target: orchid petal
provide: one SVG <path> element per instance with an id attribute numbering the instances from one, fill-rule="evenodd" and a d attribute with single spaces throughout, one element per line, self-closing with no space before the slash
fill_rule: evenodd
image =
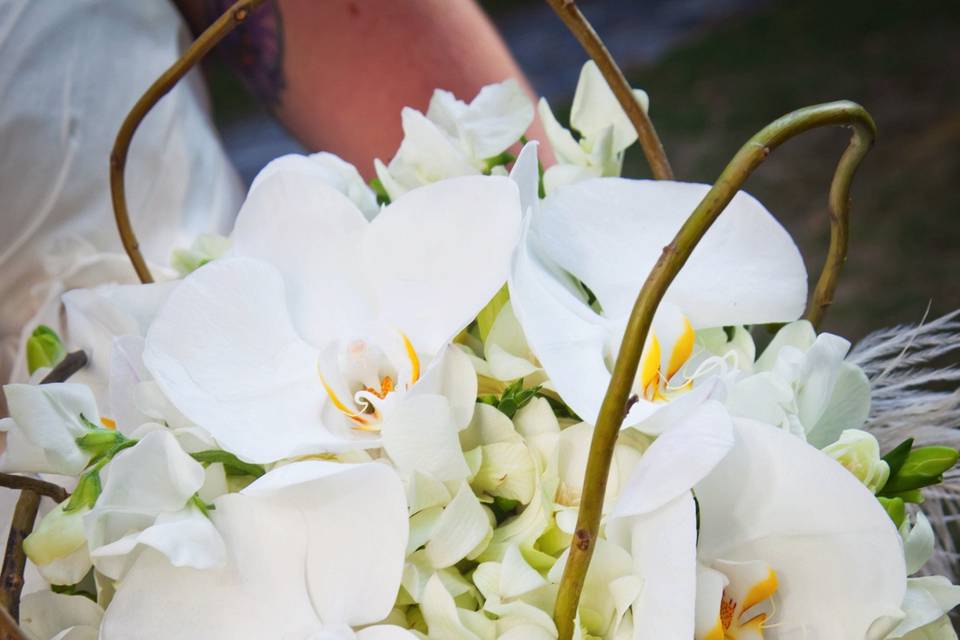
<path id="1" fill-rule="evenodd" d="M 683 495 L 710 473 L 731 449 L 734 445 L 732 422 L 726 410 L 716 401 L 711 400 L 706 402 L 673 428 L 660 435 L 643 454 L 626 483 L 614 508 L 613 517 L 624 517 L 650 513 Z"/>
<path id="2" fill-rule="evenodd" d="M 492 528 L 487 514 L 467 484 L 463 484 L 455 497 L 446 507 L 437 524 L 432 537 L 426 546 L 426 555 L 435 569 L 452 566 L 467 556 L 490 535 Z"/>
<path id="3" fill-rule="evenodd" d="M 509 79 L 503 82 L 484 86 L 458 120 L 458 133 L 472 154 L 478 158 L 487 158 L 495 156 L 517 142 L 533 121 L 534 109 L 530 99 L 515 79 Z"/>
<path id="4" fill-rule="evenodd" d="M 519 190 L 521 203 L 521 210 L 524 215 L 531 209 L 539 206 L 539 161 L 538 157 L 539 143 L 535 141 L 530 141 L 523 146 L 514 163 L 509 176 L 517 185 Z"/>
<path id="5" fill-rule="evenodd" d="M 662 247 L 668 244 L 711 187 L 689 183 L 602 178 L 571 185 L 546 199 L 532 232 L 543 252 L 563 269 L 583 281 L 597 296 L 608 318 L 626 318 L 645 279 L 661 253 Z M 688 317 L 694 328 L 787 321 L 801 315 L 806 299 L 806 273 L 798 251 L 790 236 L 757 200 L 740 191 L 709 230 L 666 293 L 664 300 L 674 303 Z M 550 333 L 540 341 L 553 339 Z"/>
<path id="6" fill-rule="evenodd" d="M 693 637 L 696 599 L 696 581 L 697 517 L 694 501 L 690 493 L 684 493 L 654 512 L 645 515 L 613 519 L 609 525 L 612 539 L 620 538 L 628 546 L 633 559 L 633 574 L 644 579 L 643 589 L 633 607 L 634 638 L 654 638 L 665 640 L 687 640 Z"/>
<path id="7" fill-rule="evenodd" d="M 509 285 L 512 309 L 520 323 L 531 347 L 566 403 L 586 421 L 595 422 L 600 403 L 605 394 L 610 375 L 604 355 L 609 323 L 585 305 L 573 290 L 574 284 L 562 273 L 554 262 L 537 249 L 536 242 L 531 236 L 531 225 L 543 214 L 535 211 L 528 215 L 512 264 Z"/>
<path id="8" fill-rule="evenodd" d="M 3 471 L 46 472 L 77 475 L 89 461 L 91 455 L 77 446 L 76 439 L 88 431 L 81 418 L 96 424 L 101 421 L 96 402 L 89 388 L 84 385 L 69 383 L 55 383 L 43 385 L 13 384 L 5 385 L 4 390 L 12 422 L 4 421 L 8 435 L 7 448 L 0 457 L 0 467 Z M 42 466 L 32 467 L 42 461 L 47 461 Z"/>
<path id="9" fill-rule="evenodd" d="M 468 355 L 454 345 L 447 345 L 434 360 L 410 392 L 413 397 L 422 394 L 435 394 L 444 396 L 448 401 L 452 410 L 454 423 L 457 429 L 461 430 L 467 427 L 473 415 L 477 394 L 477 377 L 472 363 Z"/>
<path id="10" fill-rule="evenodd" d="M 510 258 L 519 235 L 521 219 L 520 201 L 516 185 L 507 178 L 473 176 L 446 180 L 414 190 L 385 208 L 370 226 L 362 245 L 362 262 L 367 278 L 374 288 L 383 322 L 405 333 L 419 351 L 435 354 L 477 315 L 507 279 Z"/>
<path id="11" fill-rule="evenodd" d="M 408 534 L 407 508 L 402 485 L 396 473 L 385 465 L 373 463 L 350 465 L 320 461 L 305 461 L 281 467 L 262 477 L 243 490 L 243 494 L 268 500 L 271 504 L 302 515 L 301 527 L 307 531 L 306 562 L 306 579 L 313 605 L 324 624 L 341 623 L 356 626 L 374 623 L 386 617 L 392 606 L 399 586 Z"/>
<path id="12" fill-rule="evenodd" d="M 158 553 L 145 550 L 121 584 L 106 615 L 101 632 L 102 640 L 126 639 L 133 628 L 143 640 L 197 636 L 198 631 L 211 640 L 225 640 L 240 637 L 307 637 L 321 628 L 368 624 L 383 619 L 390 611 L 400 582 L 407 527 L 402 487 L 394 472 L 380 464 L 349 465 L 309 460 L 281 467 L 257 480 L 242 493 L 220 497 L 211 516 L 226 542 L 229 558 L 225 568 L 206 570 L 173 567 Z"/>
<path id="13" fill-rule="evenodd" d="M 714 560 L 767 562 L 778 575 L 780 586 L 776 618 L 771 622 L 785 638 L 791 633 L 837 640 L 866 637 L 873 623 L 888 616 L 895 625 L 904 593 L 905 568 L 900 538 L 889 517 L 870 492 L 858 480 L 829 457 L 799 439 L 771 426 L 746 420 L 735 421 L 736 446 L 695 489 L 700 507 L 700 557 L 708 564 Z M 869 637 L 882 637 L 874 626 Z"/>
<path id="14" fill-rule="evenodd" d="M 70 379 L 74 382 L 88 384 L 102 403 L 106 401 L 106 390 L 103 385 L 111 371 L 113 344 L 115 338 L 123 336 L 144 336 L 152 320 L 179 282 L 174 281 L 139 285 L 121 285 L 111 284 L 85 289 L 76 289 L 68 292 L 62 297 L 66 318 L 68 342 L 73 348 L 83 349 L 88 359 L 88 364 Z"/>
<path id="15" fill-rule="evenodd" d="M 251 462 L 269 462 L 300 453 L 311 453 L 324 448 L 343 449 L 352 439 L 332 434 L 319 424 L 324 393 L 315 369 L 318 353 L 298 336 L 287 313 L 287 301 L 283 282 L 277 271 L 265 263 L 243 258 L 220 259 L 190 274 L 172 294 L 148 332 L 143 361 L 167 397 L 187 417 L 210 432 L 222 447 Z"/>
<path id="16" fill-rule="evenodd" d="M 60 594 L 49 591 L 41 591 L 24 595 L 20 604 L 20 620 L 22 628 L 32 638 L 48 639 L 67 629 L 78 627 L 87 627 L 95 630 L 99 627 L 103 612 L 99 605 L 84 596 Z"/>
<path id="17" fill-rule="evenodd" d="M 562 165 L 575 165 L 586 166 L 589 161 L 588 155 L 577 142 L 570 131 L 561 125 L 557 120 L 545 98 L 541 98 L 538 103 L 538 112 L 548 139 L 558 161 Z"/>
<path id="18" fill-rule="evenodd" d="M 585 138 L 593 139 L 608 126 L 613 128 L 613 150 L 618 153 L 637 140 L 636 130 L 594 61 L 590 60 L 586 62 L 582 68 L 573 100 L 570 117 L 571 126 L 581 133 Z M 647 111 L 649 107 L 649 99 L 645 91 L 633 89 L 633 94 L 643 110 Z"/>
<path id="19" fill-rule="evenodd" d="M 355 204 L 324 181 L 328 170 L 312 157 L 289 155 L 273 160 L 258 174 L 240 211 L 231 237 L 234 246 L 231 255 L 265 260 L 277 268 L 283 278 L 292 320 L 300 336 L 320 348 L 336 337 L 372 318 L 371 300 L 359 271 L 343 267 L 358 260 L 361 238 L 368 226 L 367 220 Z"/>

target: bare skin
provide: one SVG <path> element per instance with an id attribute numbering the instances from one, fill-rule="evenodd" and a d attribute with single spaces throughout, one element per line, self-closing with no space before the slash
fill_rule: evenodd
<path id="1" fill-rule="evenodd" d="M 269 0 L 235 36 L 222 44 L 223 53 L 243 80 L 308 149 L 331 151 L 357 166 L 367 178 L 372 177 L 372 159 L 390 160 L 401 140 L 400 109 L 408 105 L 424 112 L 434 88 L 442 88 L 469 102 L 482 86 L 515 77 L 534 98 L 531 88 L 492 24 L 473 0 Z M 228 0 L 175 0 L 194 30 L 201 30 L 232 3 Z M 539 121 L 534 123 L 527 137 L 544 140 Z"/>

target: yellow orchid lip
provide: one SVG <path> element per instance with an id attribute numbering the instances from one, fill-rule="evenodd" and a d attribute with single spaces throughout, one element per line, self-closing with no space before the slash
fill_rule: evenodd
<path id="1" fill-rule="evenodd" d="M 715 625 L 702 638 L 702 640 L 762 640 L 764 627 L 768 617 L 768 613 L 760 612 L 753 615 L 748 615 L 751 609 L 773 596 L 779 586 L 776 572 L 768 567 L 766 575 L 749 586 L 739 601 L 731 593 L 732 589 L 728 587 L 723 592 Z"/>
<path id="2" fill-rule="evenodd" d="M 338 396 L 318 366 L 318 374 L 322 385 L 333 406 L 353 422 L 352 428 L 359 431 L 374 432 L 379 431 L 380 413 L 373 399 L 383 400 L 398 389 L 397 383 L 392 375 L 385 375 L 379 378 L 379 388 L 368 384 L 363 385 L 359 392 L 356 402 L 362 405 L 359 410 L 352 408 Z M 412 343 L 408 336 L 402 332 L 398 332 L 403 343 L 404 353 L 408 360 L 410 368 L 410 377 L 404 388 L 409 389 L 420 379 L 421 371 L 420 360 Z M 364 341 L 356 341 L 347 346 L 348 352 L 360 352 L 365 348 Z"/>
<path id="3" fill-rule="evenodd" d="M 661 343 L 655 331 L 651 330 L 650 335 L 650 340 L 642 356 L 640 371 L 640 387 L 644 398 L 652 402 L 664 402 L 669 400 L 668 391 L 680 392 L 689 390 L 692 386 L 692 380 L 687 380 L 682 384 L 672 389 L 668 387 L 669 383 L 693 354 L 693 350 L 695 339 L 695 333 L 688 319 L 684 315 L 683 320 L 683 328 L 679 336 L 673 343 L 665 372 L 662 363 L 662 348 Z"/>

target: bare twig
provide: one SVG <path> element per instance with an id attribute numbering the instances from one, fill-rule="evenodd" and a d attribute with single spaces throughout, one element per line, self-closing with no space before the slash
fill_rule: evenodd
<path id="1" fill-rule="evenodd" d="M 26 555 L 23 548 L 23 541 L 32 531 L 39 507 L 41 498 L 38 494 L 28 490 L 23 490 L 16 505 L 4 554 L 0 582 L 0 603 L 10 614 L 14 621 L 19 621 L 20 596 L 24 583 L 24 571 L 26 563 Z"/>
<path id="2" fill-rule="evenodd" d="M 29 640 L 25 634 L 18 628 L 17 623 L 10 614 L 4 607 L 0 607 L 0 640 Z"/>
<path id="3" fill-rule="evenodd" d="M 67 354 L 62 361 L 55 366 L 41 381 L 40 384 L 44 384 L 64 382 L 87 364 L 88 360 L 86 354 L 82 351 L 76 351 Z"/>
<path id="4" fill-rule="evenodd" d="M 170 91 L 183 76 L 228 34 L 248 17 L 250 12 L 262 4 L 264 0 L 238 0 L 194 41 L 182 56 L 151 85 L 129 112 L 118 132 L 110 158 L 110 184 L 116 224 L 125 250 L 141 282 L 146 283 L 153 282 L 153 278 L 142 254 L 130 221 L 126 203 L 124 174 L 128 150 L 133 136 L 141 121 L 159 100 Z"/>
<path id="5" fill-rule="evenodd" d="M 614 447 L 635 378 L 643 347 L 655 312 L 665 292 L 699 242 L 757 166 L 780 144 L 811 129 L 835 125 L 852 127 L 852 138 L 836 169 L 830 191 L 831 221 L 833 227 L 830 250 L 811 303 L 807 317 L 818 323 L 832 297 L 840 271 L 846 257 L 849 190 L 854 173 L 871 145 L 876 133 L 874 121 L 861 106 L 851 102 L 841 101 L 806 108 L 787 114 L 766 127 L 741 148 L 662 254 L 645 281 L 630 316 L 608 389 L 599 414 L 590 448 L 577 524 L 558 594 L 554 616 L 561 640 L 570 640 L 582 588 L 599 530 L 604 495 Z"/>
<path id="6" fill-rule="evenodd" d="M 28 490 L 43 496 L 48 497 L 58 503 L 62 502 L 70 495 L 67 491 L 59 485 L 28 476 L 0 473 L 0 487 L 4 487 L 12 489 Z"/>
<path id="7" fill-rule="evenodd" d="M 0 486 L 23 489 L 13 514 L 0 572 L 0 603 L 3 614 L 0 618 L 0 640 L 7 638 L 23 639 L 23 634 L 15 627 L 19 617 L 20 597 L 24 583 L 24 571 L 26 563 L 26 555 L 23 548 L 23 541 L 33 530 L 42 495 L 47 496 L 61 503 L 67 496 L 67 492 L 59 486 L 38 479 L 7 474 L 0 474 Z M 40 384 L 63 382 L 88 363 L 86 354 L 81 350 L 69 354 L 44 377 Z"/>
<path id="8" fill-rule="evenodd" d="M 637 132 L 640 144 L 654 177 L 658 179 L 673 179 L 673 172 L 661 142 L 650 119 L 635 97 L 627 80 L 601 39 L 577 6 L 574 0 L 546 0 L 550 6 L 567 26 L 590 57 L 594 60 Z"/>

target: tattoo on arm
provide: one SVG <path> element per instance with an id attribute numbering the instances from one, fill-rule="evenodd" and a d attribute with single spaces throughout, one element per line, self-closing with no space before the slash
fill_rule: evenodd
<path id="1" fill-rule="evenodd" d="M 247 20 L 226 37 L 218 47 L 217 53 L 255 95 L 269 108 L 275 108 L 280 104 L 285 82 L 283 71 L 283 25 L 277 0 L 269 0 L 250 14 Z M 206 20 L 208 24 L 212 23 L 232 5 L 235 0 L 205 0 Z"/>

